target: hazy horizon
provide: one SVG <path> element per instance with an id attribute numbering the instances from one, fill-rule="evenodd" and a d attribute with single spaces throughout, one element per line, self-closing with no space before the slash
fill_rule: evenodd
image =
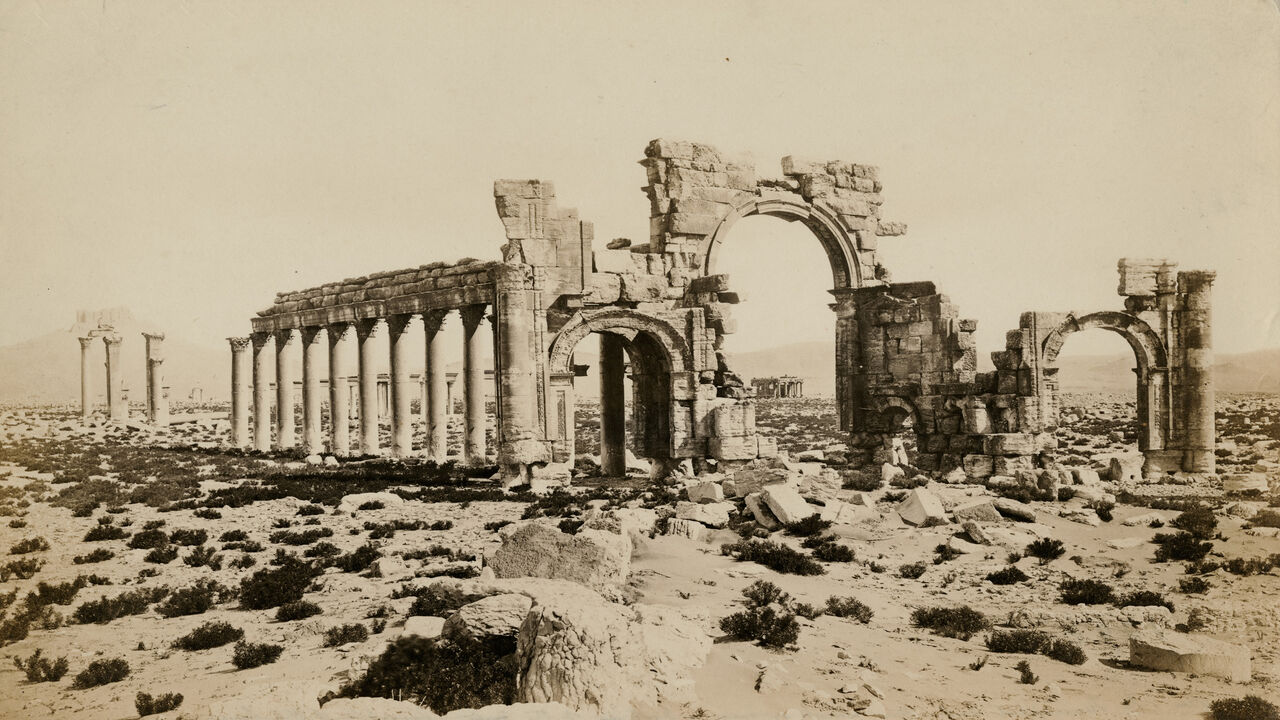
<path id="1" fill-rule="evenodd" d="M 277 293 L 368 273 L 463 257 L 497 259 L 504 235 L 491 198 L 493 179 L 534 177 L 555 181 L 560 202 L 594 223 L 598 246 L 614 237 L 648 240 L 648 207 L 638 160 L 653 137 L 690 139 L 753 154 L 760 177 L 777 176 L 783 154 L 879 164 L 887 219 L 908 223 L 907 236 L 881 239 L 882 257 L 897 281 L 931 280 L 979 325 L 979 354 L 997 350 L 1023 310 L 1118 310 L 1116 259 L 1167 256 L 1186 269 L 1216 269 L 1214 346 L 1224 354 L 1280 346 L 1280 18 L 1274 2 L 1182 3 L 812 3 L 805 13 L 778 3 L 600 5 L 274 2 L 96 2 L 10 2 L 0 13 L 0 257 L 4 257 L 0 346 L 16 343 L 71 324 L 76 310 L 125 305 L 173 335 L 213 346 L 248 331 L 250 318 Z M 830 337 L 829 270 L 818 244 L 802 227 L 753 217 L 734 229 L 721 262 L 748 300 L 737 309 L 740 332 L 728 342 L 733 353 Z M 1103 332 L 1072 340 L 1082 353 L 1120 341 Z"/>

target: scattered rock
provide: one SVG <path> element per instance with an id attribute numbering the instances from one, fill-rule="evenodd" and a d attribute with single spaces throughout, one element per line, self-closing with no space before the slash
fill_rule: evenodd
<path id="1" fill-rule="evenodd" d="M 794 523 L 819 511 L 816 507 L 808 504 L 801 496 L 795 487 L 788 485 L 769 485 L 761 493 L 761 499 L 777 519 L 784 524 Z"/>
<path id="2" fill-rule="evenodd" d="M 775 530 L 780 527 L 780 524 L 761 499 L 761 493 L 752 493 L 745 497 L 745 506 L 752 514 L 756 522 L 761 526 L 767 530 Z"/>
<path id="3" fill-rule="evenodd" d="M 611 593 L 626 580 L 630 565 L 631 543 L 628 536 L 595 529 L 582 529 L 574 536 L 535 521 L 505 526 L 501 532 L 503 543 L 486 561 L 498 578 L 535 577 L 566 580 L 580 583 L 598 591 Z"/>
<path id="4" fill-rule="evenodd" d="M 1265 493 L 1269 491 L 1267 476 L 1261 473 L 1227 475 L 1223 482 L 1223 491 L 1230 493 L 1240 493 L 1254 491 Z"/>
<path id="5" fill-rule="evenodd" d="M 438 637 L 442 634 L 446 622 L 445 618 L 432 616 L 411 616 L 406 619 L 404 627 L 401 632 L 400 636 L 418 636 L 426 638 L 433 638 Z"/>
<path id="6" fill-rule="evenodd" d="M 993 500 L 993 505 L 998 512 L 1006 517 L 1025 522 L 1035 522 L 1037 517 L 1036 512 L 1030 505 L 1014 500 L 1007 498 L 1000 497 Z"/>
<path id="7" fill-rule="evenodd" d="M 699 503 L 715 503 L 722 502 L 725 496 L 723 488 L 720 484 L 713 482 L 702 482 L 686 488 L 690 502 Z"/>
<path id="8" fill-rule="evenodd" d="M 945 524 L 946 520 L 946 514 L 941 502 L 934 494 L 924 488 L 916 488 L 909 491 L 908 496 L 897 506 L 896 510 L 904 522 L 918 526 Z"/>
<path id="9" fill-rule="evenodd" d="M 735 504 L 728 502 L 724 502 L 705 504 L 681 501 L 676 504 L 676 518 L 695 521 L 707 526 L 715 528 L 723 528 L 728 524 L 731 512 L 735 509 Z"/>
<path id="10" fill-rule="evenodd" d="M 1101 521 L 1094 510 L 1089 508 L 1060 508 L 1059 513 L 1060 517 L 1075 522 L 1091 526 L 1096 527 L 1101 525 Z"/>
<path id="11" fill-rule="evenodd" d="M 708 535 L 708 530 L 706 526 L 698 522 L 692 520 L 677 518 L 672 518 L 667 521 L 666 535 L 673 536 L 684 537 L 697 542 L 701 542 L 705 541 Z"/>
<path id="12" fill-rule="evenodd" d="M 340 502 L 338 508 L 339 512 L 346 513 L 357 512 L 360 506 L 368 503 L 375 502 L 381 503 L 385 507 L 402 506 L 405 501 L 400 496 L 390 492 L 376 492 L 374 493 L 357 493 L 344 496 Z"/>
<path id="13" fill-rule="evenodd" d="M 966 521 L 962 526 L 969 539 L 976 544 L 985 545 L 991 545 L 991 540 L 981 527 L 976 522 L 970 521 Z"/>
<path id="14" fill-rule="evenodd" d="M 952 509 L 952 516 L 956 522 L 978 521 L 987 522 L 998 522 L 1004 519 L 990 501 L 981 501 Z"/>
<path id="15" fill-rule="evenodd" d="M 512 593 L 489 596 L 463 606 L 446 620 L 443 629 L 443 634 L 449 637 L 467 637 L 480 640 L 490 637 L 512 637 L 516 636 L 532 605 L 532 600 L 527 595 Z"/>
<path id="16" fill-rule="evenodd" d="M 1251 677 L 1251 662 L 1249 649 L 1245 646 L 1224 642 L 1200 635 L 1164 630 L 1142 629 L 1130 637 L 1130 664 L 1149 669 L 1210 675 L 1236 682 L 1248 682 Z"/>
<path id="17" fill-rule="evenodd" d="M 1150 512 L 1130 517 L 1122 521 L 1122 525 L 1130 527 L 1139 526 L 1148 526 L 1154 521 L 1159 521 L 1163 522 L 1163 517 L 1158 513 Z"/>

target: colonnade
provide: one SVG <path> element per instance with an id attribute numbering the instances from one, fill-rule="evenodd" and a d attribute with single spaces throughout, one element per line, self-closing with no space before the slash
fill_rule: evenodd
<path id="1" fill-rule="evenodd" d="M 81 348 L 81 409 L 82 419 L 87 421 L 93 413 L 93 386 L 90 353 L 95 340 L 101 338 L 105 347 L 106 393 L 109 418 L 114 421 L 122 421 L 128 418 L 128 405 L 124 398 L 123 387 L 123 369 L 120 358 L 120 351 L 123 340 L 122 336 L 109 329 L 101 328 L 92 331 L 86 336 L 78 338 Z M 163 347 L 164 333 L 144 333 L 146 348 L 146 416 L 151 424 L 162 427 L 169 426 L 169 411 L 167 398 L 164 393 L 163 376 Z"/>
<path id="2" fill-rule="evenodd" d="M 447 402 L 451 394 L 446 375 L 442 328 L 448 310 L 434 310 L 316 326 L 254 333 L 248 337 L 229 338 L 232 355 L 232 444 L 259 450 L 288 449 L 301 445 L 309 454 L 326 451 L 321 422 L 323 408 L 322 377 L 325 373 L 322 333 L 327 341 L 327 367 L 330 420 L 327 450 L 339 456 L 384 454 L 379 437 L 378 342 L 385 333 L 389 348 L 390 455 L 403 458 L 413 453 L 412 397 L 417 393 L 423 393 L 424 455 L 441 463 L 447 454 Z M 479 328 L 489 306 L 481 304 L 459 308 L 464 338 L 463 354 L 464 418 L 463 461 L 470 466 L 486 464 L 485 369 L 481 366 L 482 346 Z M 425 371 L 421 386 L 410 371 L 409 330 L 417 316 L 422 318 L 425 337 Z M 356 346 L 357 405 L 357 435 L 352 441 L 349 419 L 352 415 L 348 379 L 352 373 L 344 347 L 354 335 Z M 295 427 L 294 392 L 301 354 L 302 416 L 300 431 Z M 272 400 L 268 370 L 273 358 L 268 348 L 274 349 L 275 377 L 274 444 L 272 436 Z"/>

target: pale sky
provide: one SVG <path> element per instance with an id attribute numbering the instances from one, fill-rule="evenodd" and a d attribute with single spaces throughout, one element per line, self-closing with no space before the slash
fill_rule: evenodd
<path id="1" fill-rule="evenodd" d="M 895 281 L 930 279 L 980 325 L 979 352 L 997 351 L 1022 310 L 1118 310 L 1116 259 L 1167 256 L 1187 268 L 1215 268 L 1215 343 L 1221 353 L 1280 346 L 1280 15 L 1273 1 L 1070 2 L 576 3 L 312 2 L 27 2 L 0 0 L 0 308 L 0 345 L 70 325 L 76 309 L 126 305 L 175 336 L 225 349 L 222 337 L 248 334 L 248 319 L 280 292 L 373 272 L 468 256 L 497 260 L 503 235 L 492 201 L 494 178 L 553 179 L 561 201 L 595 223 L 597 243 L 620 236 L 647 241 L 649 212 L 639 160 L 652 137 L 682 138 L 753 153 L 761 177 L 777 176 L 783 154 L 880 165 L 887 219 L 907 222 L 909 233 L 880 244 Z M 746 296 L 736 350 L 830 337 L 831 314 L 822 307 L 831 278 L 816 240 L 779 220 L 756 218 L 736 229 L 722 258 Z"/>

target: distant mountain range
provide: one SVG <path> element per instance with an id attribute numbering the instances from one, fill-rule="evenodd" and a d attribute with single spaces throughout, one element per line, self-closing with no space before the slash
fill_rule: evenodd
<path id="1" fill-rule="evenodd" d="M 141 401 L 144 390 L 144 341 L 140 333 L 155 327 L 122 308 L 79 314 L 75 323 L 24 342 L 0 348 L 0 403 L 73 403 L 79 401 L 80 347 L 77 339 L 96 327 L 100 317 L 107 317 L 124 340 L 121 351 L 126 390 L 133 401 Z M 830 396 L 834 394 L 833 341 L 814 341 L 730 355 L 732 367 L 748 382 L 754 377 L 792 375 L 805 379 L 804 393 L 809 396 Z M 184 401 L 197 389 L 206 399 L 223 400 L 229 396 L 230 351 L 224 343 L 218 346 L 202 345 L 171 336 L 164 341 L 166 360 L 163 369 L 171 400 Z M 1090 356 L 1067 355 L 1059 359 L 1061 389 L 1071 392 L 1129 392 L 1133 390 L 1132 358 L 1118 355 Z M 1253 392 L 1280 393 L 1280 348 L 1236 354 L 1218 354 L 1215 369 L 1218 392 Z M 92 378 L 99 403 L 105 402 L 104 348 L 99 340 L 92 349 Z M 583 343 L 576 356 L 577 362 L 594 367 L 596 358 L 590 343 Z M 594 372 L 578 382 L 582 396 L 596 395 Z M 450 363 L 449 371 L 460 370 L 460 363 Z"/>

